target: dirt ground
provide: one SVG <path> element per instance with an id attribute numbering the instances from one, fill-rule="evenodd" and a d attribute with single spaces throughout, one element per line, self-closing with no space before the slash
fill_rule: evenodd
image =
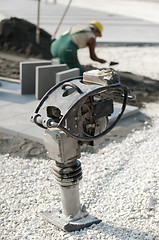
<path id="1" fill-rule="evenodd" d="M 135 93 L 136 97 L 136 101 L 128 101 L 128 104 L 139 107 L 139 108 L 144 107 L 144 103 L 153 102 L 157 101 L 159 97 L 159 81 L 155 81 L 153 78 L 153 80 L 147 77 L 145 77 L 143 81 L 134 80 L 134 77 L 131 78 L 131 74 L 130 73 L 129 77 L 120 77 L 121 79 L 121 83 L 127 86 L 131 91 Z M 2 51 L 0 51 L 0 76 L 2 76 L 8 78 L 19 79 L 20 75 L 19 70 L 19 65 L 21 61 L 28 61 L 29 59 L 33 59 L 32 56 L 29 57 L 23 54 L 16 54 L 18 55 L 13 54 L 9 54 Z M 86 65 L 82 67 L 85 69 L 83 70 L 87 71 L 93 69 L 95 69 L 90 65 Z M 119 74 L 120 76 L 120 71 Z"/>
<path id="2" fill-rule="evenodd" d="M 37 42 L 36 35 L 36 26 L 30 22 L 26 21 L 26 20 L 13 17 L 9 19 L 5 19 L 0 22 L 0 51 L 2 51 L 14 54 L 23 54 L 26 56 L 32 56 L 40 58 L 48 59 L 51 57 L 50 48 L 51 39 L 51 35 L 42 29 L 40 29 L 39 42 L 40 43 Z"/>
<path id="3" fill-rule="evenodd" d="M 128 104 L 136 106 L 140 108 L 140 107 L 144 107 L 144 103 L 153 102 L 157 101 L 159 97 L 159 81 L 151 80 L 150 78 L 144 77 L 143 81 L 134 80 L 134 77 L 131 78 L 131 74 L 130 73 L 129 77 L 120 77 L 121 79 L 121 83 L 127 86 L 131 91 L 135 93 L 136 97 L 136 101 L 129 101 Z M 32 56 L 28 57 L 26 55 L 22 54 L 16 54 L 18 55 L 6 53 L 2 51 L 1 50 L 0 59 L 0 76 L 2 76 L 8 78 L 19 79 L 19 74 L 20 76 L 19 69 L 19 65 L 21 61 L 28 61 L 28 59 L 33 59 Z M 86 72 L 87 71 L 93 69 L 95 69 L 90 65 L 83 66 Z"/>

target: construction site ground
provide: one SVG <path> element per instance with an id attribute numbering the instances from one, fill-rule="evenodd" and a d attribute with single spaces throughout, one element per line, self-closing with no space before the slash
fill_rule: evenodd
<path id="1" fill-rule="evenodd" d="M 86 70 L 97 68 L 109 68 L 109 61 L 116 61 L 120 63 L 113 68 L 120 72 L 129 72 L 134 74 L 137 79 L 133 78 L 122 79 L 123 83 L 132 89 L 137 96 L 137 101 L 128 103 L 140 108 L 140 113 L 146 102 L 153 102 L 158 100 L 158 86 L 159 74 L 157 68 L 159 49 L 158 45 L 159 41 L 158 30 L 159 25 L 158 10 L 158 5 L 156 1 L 133 1 L 133 3 L 128 0 L 121 4 L 121 0 L 115 0 L 110 3 L 110 1 L 101 1 L 101 5 L 94 2 L 86 1 L 75 2 L 73 1 L 64 21 L 59 30 L 57 37 L 67 28 L 73 23 L 79 23 L 86 24 L 96 16 L 96 19 L 102 22 L 104 26 L 103 36 L 100 40 L 96 51 L 98 56 L 106 59 L 107 63 L 103 65 L 90 61 L 88 49 L 79 50 L 79 58 Z M 28 140 L 13 136 L 7 135 L 1 132 L 1 153 L 17 154 L 24 157 L 41 156 L 45 156 L 45 150 L 43 146 L 39 147 L 40 143 L 34 144 Z M 24 48 L 12 51 L 9 50 L 9 43 L 6 48 L 2 48 L 0 54 L 0 77 L 7 78 L 19 79 L 19 62 L 24 61 L 33 60 L 32 54 L 25 54 Z M 17 10 L 16 4 L 9 0 L 7 5 L 1 0 L 0 20 L 12 17 L 23 18 L 36 25 L 36 10 L 37 5 L 36 1 L 28 1 L 22 0 Z M 66 6 L 66 1 L 59 0 L 56 4 L 52 4 L 53 1 L 41 1 L 41 12 L 40 27 L 52 34 L 56 28 L 59 20 L 63 13 Z M 109 138 L 121 139 L 121 137 L 126 136 L 132 129 L 143 125 L 145 116 L 139 114 L 128 120 L 129 124 L 125 122 L 127 127 L 120 131 L 118 127 L 124 123 L 123 120 L 115 130 L 117 133 L 111 133 Z M 1 94 L 6 94 L 5 83 L 1 82 Z M 19 131 L 18 122 L 17 123 L 17 131 Z M 11 120 L 15 122 L 16 117 Z M 18 43 L 15 40 L 14 44 Z M 144 5 L 144 14 L 143 12 Z"/>
<path id="2" fill-rule="evenodd" d="M 102 220 L 98 225 L 94 224 L 90 227 L 79 231 L 67 233 L 42 220 L 41 211 L 56 209 L 61 212 L 61 195 L 53 176 L 53 161 L 48 158 L 43 144 L 18 135 L 24 126 L 27 134 L 27 127 L 31 124 L 29 117 L 38 102 L 33 95 L 20 96 L 19 71 L 19 61 L 33 60 L 33 56 L 22 53 L 23 49 L 11 52 L 8 44 L 5 49 L 0 49 L 0 124 L 6 127 L 0 130 L 0 157 L 1 187 L 0 201 L 1 239 L 6 240 L 30 239 L 83 240 L 91 239 L 112 240 L 118 239 L 125 240 L 159 240 L 159 160 L 158 144 L 159 140 L 159 112 L 158 108 L 159 100 L 159 72 L 158 68 L 159 60 L 159 0 L 82 0 L 73 2 L 57 35 L 59 35 L 73 23 L 87 24 L 90 20 L 100 20 L 104 25 L 104 31 L 96 50 L 98 56 L 108 61 L 103 65 L 90 61 L 88 49 L 79 50 L 79 59 L 86 69 L 103 68 L 108 68 L 110 61 L 115 61 L 120 63 L 112 67 L 121 75 L 121 82 L 127 85 L 137 96 L 136 101 L 127 102 L 137 109 L 131 117 L 123 119 L 106 137 L 102 144 L 96 148 L 89 147 L 82 152 L 80 160 L 82 164 L 83 178 L 80 184 L 80 199 L 90 214 Z M 23 18 L 34 24 L 37 20 L 37 0 L 0 0 L 0 20 L 12 17 Z M 52 35 L 68 2 L 64 0 L 56 0 L 54 5 L 54 0 L 41 0 L 41 11 L 40 26 Z M 16 83 L 3 80 L 15 79 Z M 35 125 L 32 135 L 36 136 Z M 26 52 L 27 54 L 33 48 L 29 47 Z"/>

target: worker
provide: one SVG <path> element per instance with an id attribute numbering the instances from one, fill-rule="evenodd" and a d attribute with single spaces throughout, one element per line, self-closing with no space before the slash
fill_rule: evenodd
<path id="1" fill-rule="evenodd" d="M 83 73 L 83 70 L 77 56 L 77 50 L 80 48 L 84 48 L 88 46 L 90 54 L 90 58 L 95 61 L 102 63 L 106 62 L 104 59 L 98 58 L 95 52 L 96 40 L 97 37 L 102 37 L 102 35 L 103 27 L 101 23 L 97 21 L 91 21 L 88 26 L 75 25 L 71 27 L 71 29 L 67 31 L 61 36 L 56 40 L 52 42 L 51 47 L 51 54 L 55 57 L 59 59 L 59 63 L 62 64 L 67 64 L 68 68 L 70 69 L 75 68 L 79 68 L 80 70 L 80 75 L 84 74 Z"/>

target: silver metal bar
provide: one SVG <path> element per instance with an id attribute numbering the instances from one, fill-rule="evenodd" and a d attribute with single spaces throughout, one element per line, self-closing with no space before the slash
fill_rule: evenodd
<path id="1" fill-rule="evenodd" d="M 64 187 L 60 186 L 61 193 L 62 207 L 63 210 L 62 211 L 65 216 L 68 216 L 73 217 L 80 213 L 81 209 L 81 207 L 79 195 L 79 184 L 74 185 L 69 187 Z"/>

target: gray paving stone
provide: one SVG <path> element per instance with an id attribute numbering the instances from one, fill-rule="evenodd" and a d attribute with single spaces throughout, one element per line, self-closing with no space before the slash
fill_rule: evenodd
<path id="1" fill-rule="evenodd" d="M 66 64 L 62 64 L 60 65 L 42 66 L 40 66 L 36 67 L 36 99 L 41 99 L 46 92 L 53 86 L 56 84 L 56 75 L 57 73 L 68 69 Z"/>
<path id="2" fill-rule="evenodd" d="M 51 65 L 52 61 L 38 61 L 36 62 L 21 62 L 20 65 L 20 74 L 21 90 L 21 94 L 34 94 L 35 92 L 35 70 L 37 66 L 50 65 Z"/>
<path id="3" fill-rule="evenodd" d="M 75 77 L 80 76 L 80 73 L 79 68 L 75 68 L 71 69 L 68 70 L 64 71 L 63 71 L 56 73 L 56 84 L 62 82 L 60 81 L 66 80 L 66 79 Z"/>

